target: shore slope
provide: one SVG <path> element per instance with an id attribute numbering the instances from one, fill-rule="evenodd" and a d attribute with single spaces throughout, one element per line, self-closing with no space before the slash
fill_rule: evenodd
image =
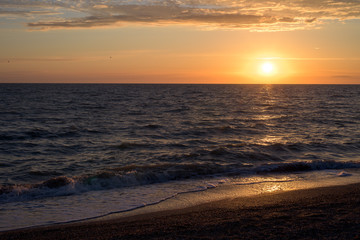
<path id="1" fill-rule="evenodd" d="M 351 184 L 351 185 L 300 190 L 268 194 L 257 196 L 222 200 L 184 209 L 167 211 L 97 222 L 84 222 L 69 224 L 56 225 L 3 232 L 0 232 L 0 239 L 53 239 L 142 239 L 360 239 L 360 184 Z"/>

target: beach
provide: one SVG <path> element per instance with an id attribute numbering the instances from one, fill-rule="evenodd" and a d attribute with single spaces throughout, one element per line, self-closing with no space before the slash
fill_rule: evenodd
<path id="1" fill-rule="evenodd" d="M 360 183 L 343 186 L 327 187 L 271 193 L 249 197 L 231 198 L 182 209 L 151 213 L 102 221 L 82 222 L 66 224 L 61 224 L 3 232 L 0 233 L 0 239 L 360 239 Z"/>

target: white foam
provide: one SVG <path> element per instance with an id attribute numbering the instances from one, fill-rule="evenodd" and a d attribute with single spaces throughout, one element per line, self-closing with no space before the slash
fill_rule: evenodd
<path id="1" fill-rule="evenodd" d="M 338 186 L 356 183 L 360 183 L 360 171 L 357 168 L 350 173 L 347 178 L 339 178 L 334 175 L 329 174 L 325 171 L 319 174 L 313 173 L 309 174 L 309 173 L 300 174 L 291 180 L 287 177 L 282 178 L 279 176 L 273 177 L 269 176 L 262 179 L 259 178 L 257 183 L 253 183 L 244 178 L 244 184 L 230 184 L 218 185 L 218 187 L 199 192 L 193 192 L 177 195 L 174 197 L 155 205 L 150 205 L 130 211 L 112 214 L 99 218 L 92 219 L 91 221 L 107 220 L 122 217 L 126 217 L 149 213 L 167 210 L 174 210 L 194 206 L 205 203 L 224 199 L 240 197 L 248 197 L 262 194 L 305 189 L 334 186 Z"/>
<path id="2" fill-rule="evenodd" d="M 345 172 L 342 170 L 328 170 L 307 172 L 299 174 L 285 175 L 280 175 L 252 176 L 247 178 L 241 177 L 225 178 L 206 180 L 191 180 L 171 182 L 125 188 L 97 191 L 92 191 L 74 195 L 19 202 L 13 202 L 1 204 L 0 227 L 0 231 L 35 226 L 76 221 L 83 219 L 91 219 L 98 220 L 97 217 L 102 216 L 102 219 L 127 216 L 158 211 L 183 208 L 199 204 L 231 197 L 249 196 L 259 194 L 281 191 L 337 185 L 341 185 L 360 182 L 360 169 L 350 169 Z"/>
<path id="3" fill-rule="evenodd" d="M 337 176 L 342 177 L 346 177 L 351 176 L 353 175 L 349 173 L 344 171 L 342 171 L 338 173 Z"/>

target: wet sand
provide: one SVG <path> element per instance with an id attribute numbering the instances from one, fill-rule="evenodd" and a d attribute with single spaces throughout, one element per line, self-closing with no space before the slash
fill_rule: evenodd
<path id="1" fill-rule="evenodd" d="M 360 239 L 360 183 L 343 186 L 329 187 L 265 194 L 258 196 L 229 199 L 218 201 L 184 209 L 167 211 L 103 221 L 89 222 L 83 222 L 17 230 L 4 232 L 0 232 L 0 239 L 113 239 L 242 239 Z"/>

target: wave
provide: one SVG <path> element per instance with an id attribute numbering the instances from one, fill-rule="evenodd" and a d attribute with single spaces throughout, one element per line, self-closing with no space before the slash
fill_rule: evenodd
<path id="1" fill-rule="evenodd" d="M 64 176 L 53 177 L 40 183 L 32 184 L 24 184 L 0 186 L 0 203 L 26 201 L 50 197 L 73 195 L 91 191 L 107 190 L 111 189 L 133 187 L 173 181 L 179 181 L 189 179 L 201 179 L 219 177 L 227 177 L 242 176 L 247 177 L 253 175 L 285 173 L 290 173 L 319 170 L 334 169 L 360 168 L 360 163 L 352 162 L 318 161 L 298 161 L 300 162 L 269 164 L 264 164 L 260 166 L 256 166 L 249 164 L 234 164 L 230 165 L 210 164 L 169 164 L 159 164 L 140 166 L 142 165 L 129 165 L 112 169 L 94 174 L 70 177 Z"/>
<path id="2" fill-rule="evenodd" d="M 78 194 L 90 191 L 106 190 L 110 189 L 132 187 L 143 185 L 188 179 L 193 178 L 198 178 L 218 174 L 229 171 L 227 166 L 203 164 L 157 164 L 144 166 L 136 165 L 130 165 L 112 169 L 94 174 L 70 177 L 64 176 L 54 177 L 40 183 L 32 184 L 24 184 L 0 186 L 0 203 L 38 199 L 49 197 L 62 196 Z"/>
<path id="3" fill-rule="evenodd" d="M 142 128 L 149 129 L 159 129 L 163 127 L 162 125 L 158 124 L 147 124 L 149 125 L 142 126 Z"/>
<path id="4" fill-rule="evenodd" d="M 131 149 L 138 148 L 149 147 L 152 145 L 150 144 L 141 143 L 135 142 L 123 142 L 117 145 L 111 147 L 113 147 L 117 149 L 125 150 L 126 149 Z"/>
<path id="5" fill-rule="evenodd" d="M 103 133 L 95 129 L 87 128 L 82 128 L 74 126 L 68 126 L 63 128 L 55 129 L 35 128 L 29 129 L 22 131 L 9 131 L 0 133 L 0 141 L 26 140 L 43 139 L 54 139 L 59 138 L 76 137 L 80 137 L 84 134 L 100 134 Z"/>
<path id="6" fill-rule="evenodd" d="M 291 163 L 271 164 L 266 164 L 256 168 L 255 170 L 257 174 L 266 173 L 287 173 L 296 172 L 313 171 L 318 170 L 337 169 L 360 168 L 360 163 L 356 162 L 341 162 L 322 160 L 317 161 L 294 162 Z"/>

